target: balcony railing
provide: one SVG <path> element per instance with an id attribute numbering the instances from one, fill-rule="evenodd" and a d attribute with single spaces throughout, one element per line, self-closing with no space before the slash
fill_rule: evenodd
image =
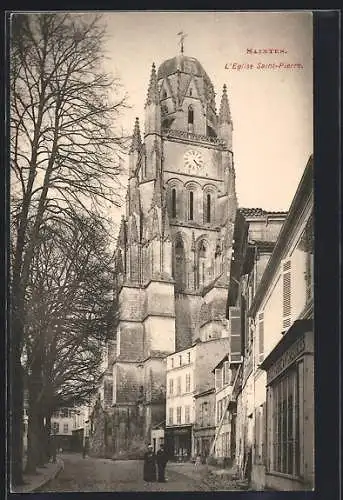
<path id="1" fill-rule="evenodd" d="M 195 141 L 204 143 L 217 145 L 221 146 L 225 146 L 225 141 L 216 137 L 213 137 L 199 134 L 195 134 L 187 131 L 172 129 L 163 129 L 162 132 L 163 136 L 172 137 L 178 138 Z"/>

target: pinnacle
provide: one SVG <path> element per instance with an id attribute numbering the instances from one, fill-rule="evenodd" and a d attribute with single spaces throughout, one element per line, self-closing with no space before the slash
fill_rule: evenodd
<path id="1" fill-rule="evenodd" d="M 159 99 L 159 94 L 158 90 L 157 77 L 155 63 L 153 63 L 151 73 L 150 80 L 147 97 L 146 106 L 153 103 L 158 105 Z"/>
<path id="2" fill-rule="evenodd" d="M 140 129 L 139 124 L 139 119 L 140 118 L 136 117 L 135 122 L 134 129 L 132 137 L 132 141 L 131 145 L 130 152 L 139 151 L 140 149 L 142 144 L 141 141 Z"/>
<path id="3" fill-rule="evenodd" d="M 219 115 L 219 122 L 223 123 L 228 122 L 226 123 L 231 123 L 231 115 L 228 98 L 227 91 L 227 87 L 225 83 L 223 86 L 223 92 L 220 106 Z"/>

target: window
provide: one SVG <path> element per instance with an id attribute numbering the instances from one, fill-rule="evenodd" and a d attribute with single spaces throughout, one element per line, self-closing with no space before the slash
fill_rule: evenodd
<path id="1" fill-rule="evenodd" d="M 180 354 L 179 359 L 179 364 L 181 367 L 182 363 L 182 357 Z"/>
<path id="2" fill-rule="evenodd" d="M 221 369 L 217 369 L 216 367 L 215 372 L 215 387 L 217 391 L 222 388 L 222 373 Z"/>
<path id="3" fill-rule="evenodd" d="M 225 361 L 223 365 L 223 381 L 225 385 L 230 383 L 231 381 L 231 375 L 229 365 L 229 361 Z"/>
<path id="4" fill-rule="evenodd" d="M 170 379 L 169 382 L 169 395 L 173 395 L 173 388 L 174 384 L 172 383 L 174 383 L 173 379 Z"/>
<path id="5" fill-rule="evenodd" d="M 259 358 L 258 360 L 260 364 L 263 360 L 264 352 L 264 314 L 263 312 L 259 314 L 258 319 L 259 317 L 258 327 L 259 347 Z"/>
<path id="6" fill-rule="evenodd" d="M 191 354 L 189 351 L 187 354 L 187 360 L 188 364 L 191 363 Z"/>
<path id="7" fill-rule="evenodd" d="M 186 406 L 185 409 L 185 423 L 190 423 L 190 406 Z"/>
<path id="8" fill-rule="evenodd" d="M 208 413 L 208 402 L 204 402 L 203 405 L 204 414 L 207 415 Z"/>
<path id="9" fill-rule="evenodd" d="M 184 392 L 190 392 L 190 374 L 186 374 L 186 391 Z"/>
<path id="10" fill-rule="evenodd" d="M 217 423 L 220 423 L 220 421 L 222 417 L 222 409 L 223 405 L 222 404 L 222 400 L 221 400 L 217 402 Z"/>
<path id="11" fill-rule="evenodd" d="M 192 96 L 192 88 L 190 88 L 189 92 L 189 96 Z"/>
<path id="12" fill-rule="evenodd" d="M 171 368 L 175 367 L 174 366 L 174 360 L 175 359 L 171 358 Z"/>
<path id="13" fill-rule="evenodd" d="M 193 191 L 190 191 L 189 194 L 189 220 L 193 220 L 193 213 L 194 195 Z"/>
<path id="14" fill-rule="evenodd" d="M 177 407 L 177 424 L 181 424 L 181 407 L 179 407 L 181 406 Z"/>
<path id="15" fill-rule="evenodd" d="M 63 426 L 63 433 L 66 434 L 68 433 L 68 423 L 65 423 Z"/>
<path id="16" fill-rule="evenodd" d="M 169 416 L 168 414 L 169 425 L 173 425 L 173 408 L 169 408 Z"/>
<path id="17" fill-rule="evenodd" d="M 164 89 L 163 94 L 163 99 L 167 98 L 167 93 Z"/>
<path id="18" fill-rule="evenodd" d="M 172 190 L 172 218 L 176 218 L 176 190 L 174 187 Z"/>
<path id="19" fill-rule="evenodd" d="M 197 287 L 201 287 L 205 285 L 205 268 L 207 255 L 207 251 L 206 245 L 204 240 L 202 240 L 199 244 L 198 250 L 197 263 Z"/>
<path id="20" fill-rule="evenodd" d="M 68 410 L 69 409 L 61 409 L 60 414 L 61 417 L 64 418 L 68 418 L 69 415 L 67 414 L 69 413 Z"/>
<path id="21" fill-rule="evenodd" d="M 194 113 L 192 105 L 190 105 L 188 109 L 188 124 L 194 124 Z"/>
<path id="22" fill-rule="evenodd" d="M 53 422 L 52 426 L 53 434 L 58 434 L 59 432 L 59 422 Z"/>
<path id="23" fill-rule="evenodd" d="M 183 290 L 185 287 L 186 267 L 185 250 L 183 241 L 182 236 L 178 234 L 175 241 L 174 247 L 173 270 L 173 275 L 175 282 L 175 289 L 178 291 Z"/>
<path id="24" fill-rule="evenodd" d="M 178 377 L 177 380 L 177 395 L 180 395 L 181 393 L 181 377 Z"/>
<path id="25" fill-rule="evenodd" d="M 300 423 L 299 416 L 303 414 L 303 399 L 299 397 L 299 388 L 304 386 L 302 380 L 303 374 L 301 370 L 302 362 L 298 366 L 291 369 L 271 387 L 271 413 L 271 437 L 269 446 L 270 462 L 270 469 L 276 472 L 289 474 L 295 476 L 303 475 L 300 467 L 302 452 L 299 445 L 299 436 L 303 434 L 298 430 L 298 422 Z"/>
<path id="26" fill-rule="evenodd" d="M 209 223 L 211 222 L 211 195 L 209 194 L 207 194 L 206 199 L 206 222 Z"/>

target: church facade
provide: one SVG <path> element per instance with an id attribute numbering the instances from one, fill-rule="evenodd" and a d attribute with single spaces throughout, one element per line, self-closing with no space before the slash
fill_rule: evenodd
<path id="1" fill-rule="evenodd" d="M 228 334 L 226 312 L 234 229 L 237 207 L 232 141 L 233 126 L 226 86 L 224 85 L 218 113 L 216 109 L 214 86 L 198 60 L 181 54 L 162 63 L 158 69 L 152 67 L 145 108 L 144 134 L 136 118 L 129 156 L 129 175 L 125 214 L 122 218 L 116 253 L 115 286 L 119 308 L 118 327 L 113 340 L 109 345 L 108 367 L 104 380 L 103 400 L 98 403 L 107 413 L 100 421 L 109 429 L 106 438 L 112 456 L 129 456 L 139 452 L 150 439 L 151 429 L 165 422 L 166 390 L 166 356 L 200 342 L 223 341 L 223 350 L 227 351 Z M 98 443 L 93 446 L 99 451 Z"/>

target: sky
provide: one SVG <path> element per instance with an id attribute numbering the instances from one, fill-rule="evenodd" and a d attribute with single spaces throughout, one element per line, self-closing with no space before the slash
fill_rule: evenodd
<path id="1" fill-rule="evenodd" d="M 236 176 L 236 191 L 240 207 L 259 207 L 269 210 L 288 210 L 309 157 L 313 150 L 313 79 L 312 56 L 312 13 L 306 11 L 288 12 L 154 12 L 116 12 L 104 13 L 108 31 L 106 69 L 120 78 L 129 99 L 130 109 L 126 109 L 122 117 L 123 129 L 132 133 L 135 116 L 139 117 L 142 128 L 144 123 L 144 109 L 152 63 L 158 67 L 164 60 L 174 57 L 180 50 L 178 33 L 182 31 L 187 34 L 184 43 L 184 54 L 198 59 L 213 82 L 218 110 L 224 82 L 227 86 L 233 124 L 233 147 Z M 277 49 L 285 52 L 277 54 L 249 54 L 246 49 Z M 264 68 L 259 65 L 273 64 L 274 68 Z"/>

